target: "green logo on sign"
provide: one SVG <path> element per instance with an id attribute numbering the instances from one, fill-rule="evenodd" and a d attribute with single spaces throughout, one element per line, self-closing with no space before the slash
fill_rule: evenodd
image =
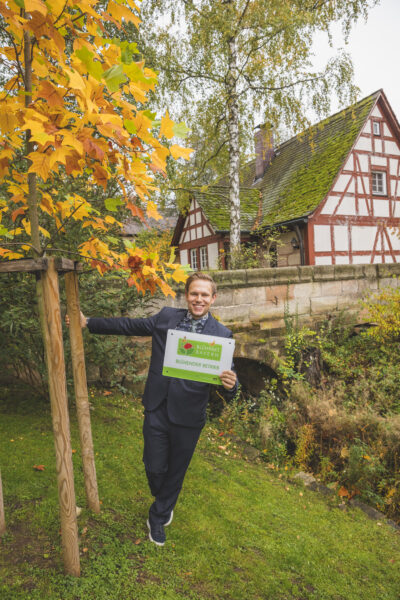
<path id="1" fill-rule="evenodd" d="M 179 340 L 177 354 L 180 355 L 190 356 L 197 358 L 219 361 L 221 357 L 222 345 L 218 344 L 215 344 L 215 342 L 208 343 L 199 341 L 189 340 L 185 338 L 180 338 Z"/>

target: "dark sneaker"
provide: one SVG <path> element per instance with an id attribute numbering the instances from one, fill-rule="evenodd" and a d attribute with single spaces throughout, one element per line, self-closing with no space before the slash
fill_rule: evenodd
<path id="1" fill-rule="evenodd" d="M 148 518 L 147 524 L 149 531 L 149 537 L 150 541 L 159 546 L 163 546 L 165 542 L 166 538 L 164 530 L 164 526 L 160 523 L 155 523 L 151 524 Z"/>
<path id="2" fill-rule="evenodd" d="M 164 527 L 169 526 L 171 523 L 173 519 L 173 510 L 172 510 L 170 515 L 168 519 L 164 524 Z"/>

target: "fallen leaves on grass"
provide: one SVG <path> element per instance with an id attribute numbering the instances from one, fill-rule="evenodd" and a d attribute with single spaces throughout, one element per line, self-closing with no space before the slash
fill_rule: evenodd
<path id="1" fill-rule="evenodd" d="M 37 471 L 43 471 L 45 470 L 45 466 L 43 465 L 33 465 L 33 469 Z"/>

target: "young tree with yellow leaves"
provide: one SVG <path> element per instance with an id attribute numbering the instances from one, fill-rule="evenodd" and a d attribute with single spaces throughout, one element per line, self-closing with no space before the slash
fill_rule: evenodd
<path id="1" fill-rule="evenodd" d="M 167 280 L 183 281 L 186 277 L 179 265 L 161 262 L 156 252 L 129 243 L 126 248 L 115 234 L 123 226 L 116 213 L 122 207 L 134 216 L 143 219 L 145 210 L 150 217 L 161 218 L 150 196 L 155 189 L 154 174 L 165 171 L 167 158 L 188 158 L 191 151 L 175 144 L 168 147 L 162 141 L 179 135 L 179 126 L 175 127 L 167 115 L 159 121 L 145 106 L 148 92 L 156 85 L 156 74 L 139 61 L 136 44 L 108 37 L 105 24 L 110 23 L 122 31 L 129 22 L 139 27 L 138 6 L 131 0 L 110 0 L 103 3 L 87 0 L 76 3 L 69 0 L 8 0 L 0 2 L 0 81 L 0 179 L 3 192 L 0 196 L 0 256 L 4 259 L 20 258 L 27 254 L 36 257 L 65 251 L 69 229 L 79 223 L 80 240 L 77 247 L 69 250 L 103 272 L 122 268 L 128 275 L 128 285 L 135 285 L 140 292 L 160 290 L 166 295 L 173 293 Z M 96 196 L 105 196 L 105 206 L 100 212 L 96 206 Z M 114 196 L 107 198 L 110 188 Z"/>

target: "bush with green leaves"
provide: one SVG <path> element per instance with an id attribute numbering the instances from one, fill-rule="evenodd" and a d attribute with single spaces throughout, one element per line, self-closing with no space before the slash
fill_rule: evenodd
<path id="1" fill-rule="evenodd" d="M 3 274 L 0 281 L 0 334 L 1 338 L 0 355 L 3 382 L 25 384 L 33 393 L 47 397 L 47 383 L 44 353 L 35 289 L 35 279 L 32 274 L 22 273 Z M 133 311 L 139 316 L 144 316 L 154 310 L 155 297 L 139 295 L 134 287 L 128 287 L 124 279 L 116 275 L 109 274 L 102 277 L 95 271 L 90 271 L 80 275 L 80 301 L 82 310 L 86 316 L 126 316 Z M 84 336 L 87 365 L 99 367 L 99 384 L 125 387 L 126 381 L 135 381 L 137 365 L 137 351 L 134 343 L 124 336 L 92 336 L 84 330 Z M 64 325 L 64 343 L 69 384 L 72 378 L 68 331 Z M 62 276 L 60 277 L 60 288 L 63 319 L 66 311 L 65 292 Z"/>

